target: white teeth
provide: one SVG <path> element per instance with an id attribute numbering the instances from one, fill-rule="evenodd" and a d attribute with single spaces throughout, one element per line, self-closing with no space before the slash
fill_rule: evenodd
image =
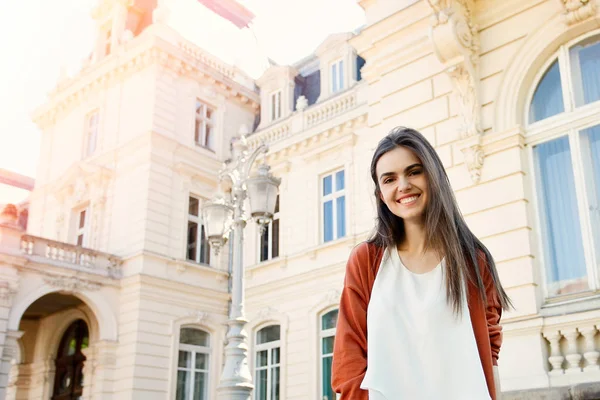
<path id="1" fill-rule="evenodd" d="M 410 203 L 417 200 L 418 196 L 411 196 L 413 197 L 409 197 L 401 199 L 400 202 L 402 204 Z"/>

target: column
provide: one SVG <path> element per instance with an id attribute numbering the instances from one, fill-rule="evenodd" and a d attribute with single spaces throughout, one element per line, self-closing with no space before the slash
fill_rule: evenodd
<path id="1" fill-rule="evenodd" d="M 24 333 L 23 331 L 15 331 L 9 330 L 5 333 L 5 337 L 0 364 L 0 398 L 6 398 L 9 383 L 13 383 L 17 379 L 11 376 L 9 380 L 9 376 L 14 369 L 13 366 L 19 363 L 21 358 L 19 346 L 17 341 L 21 338 Z"/>

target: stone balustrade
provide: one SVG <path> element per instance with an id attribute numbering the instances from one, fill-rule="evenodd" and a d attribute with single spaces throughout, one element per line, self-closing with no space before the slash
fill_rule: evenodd
<path id="1" fill-rule="evenodd" d="M 600 323 L 596 320 L 592 321 L 583 321 L 575 325 L 571 324 L 564 326 L 549 326 L 544 328 L 542 334 L 548 343 L 548 353 L 549 373 L 550 377 L 556 377 L 566 375 L 581 375 L 600 374 L 600 366 L 599 362 L 600 354 L 600 336 L 599 331 Z"/>
<path id="2" fill-rule="evenodd" d="M 70 244 L 30 235 L 23 235 L 21 239 L 21 252 L 25 255 L 34 258 L 38 258 L 42 261 L 53 261 L 63 263 L 75 269 L 79 270 L 83 269 L 87 272 L 118 279 L 121 275 L 122 260 L 119 257 L 109 254 Z"/>
<path id="3" fill-rule="evenodd" d="M 269 144 L 277 142 L 286 138 L 310 129 L 317 128 L 320 124 L 326 129 L 325 123 L 354 109 L 366 104 L 366 91 L 367 87 L 361 83 L 355 86 L 326 100 L 314 104 L 308 107 L 294 111 L 290 116 L 272 124 L 266 126 L 248 137 L 248 144 L 251 149 L 257 148 L 261 142 Z"/>

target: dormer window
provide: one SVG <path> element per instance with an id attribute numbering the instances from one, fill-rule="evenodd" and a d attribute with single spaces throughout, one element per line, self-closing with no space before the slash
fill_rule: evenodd
<path id="1" fill-rule="evenodd" d="M 281 90 L 279 90 L 271 94 L 270 99 L 270 109 L 271 121 L 273 121 L 277 120 L 282 117 L 281 96 Z"/>
<path id="2" fill-rule="evenodd" d="M 344 60 L 342 59 L 331 63 L 330 68 L 331 89 L 331 93 L 335 93 L 340 91 L 344 89 Z"/>

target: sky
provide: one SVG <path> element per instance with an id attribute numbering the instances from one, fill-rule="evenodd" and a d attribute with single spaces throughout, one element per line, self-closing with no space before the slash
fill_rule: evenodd
<path id="1" fill-rule="evenodd" d="M 83 60 L 90 52 L 96 37 L 95 23 L 90 13 L 100 0 L 0 0 L 0 42 L 4 60 L 0 65 L 0 168 L 12 171 L 35 178 L 37 166 L 41 133 L 31 119 L 32 112 L 46 100 L 48 92 L 53 89 L 62 70 L 71 76 L 77 73 Z M 222 20 L 195 0 L 166 0 L 171 11 L 169 24 L 186 38 L 225 61 L 241 68 L 254 78 L 260 75 L 268 57 L 280 64 L 291 64 L 314 52 L 316 48 L 328 35 L 340 32 L 352 31 L 364 24 L 364 13 L 355 0 L 238 0 L 256 15 L 251 30 L 240 31 L 228 22 Z M 13 191 L 0 184 L 0 203 L 22 200 L 24 191 Z"/>

